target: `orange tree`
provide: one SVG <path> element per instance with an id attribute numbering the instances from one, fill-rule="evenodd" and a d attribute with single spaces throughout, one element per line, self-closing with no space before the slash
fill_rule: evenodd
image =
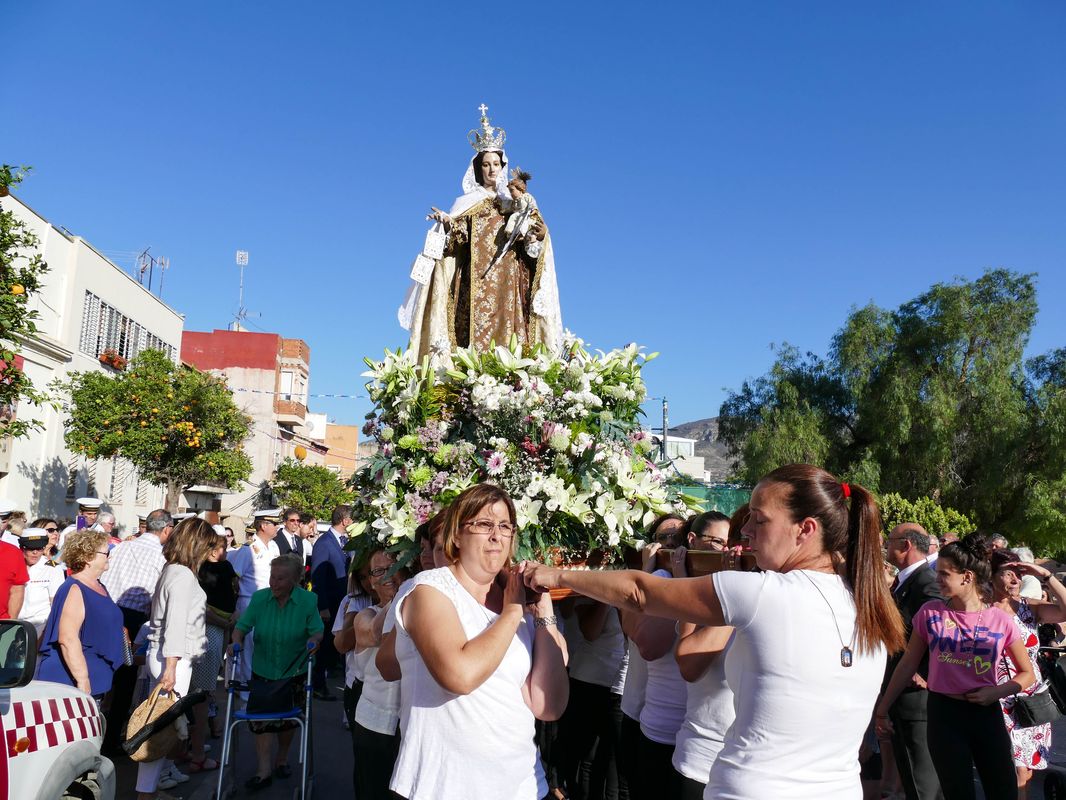
<path id="1" fill-rule="evenodd" d="M 65 440 L 71 450 L 91 458 L 121 457 L 129 460 L 146 480 L 166 486 L 166 509 L 176 510 L 181 492 L 194 485 L 206 484 L 235 489 L 249 476 L 252 464 L 242 446 L 251 429 L 251 419 L 237 408 L 224 382 L 208 373 L 177 365 L 158 350 L 144 350 L 133 359 L 124 372 L 112 376 L 94 370 L 74 374 L 64 387 L 69 393 L 68 416 Z"/>
<path id="2" fill-rule="evenodd" d="M 41 427 L 39 421 L 16 417 L 16 409 L 21 398 L 38 405 L 48 402 L 46 396 L 34 388 L 32 382 L 16 364 L 17 351 L 23 339 L 35 335 L 37 311 L 30 307 L 28 301 L 38 291 L 40 278 L 49 269 L 37 251 L 38 239 L 7 207 L 0 207 L 0 436 L 18 437 Z M 21 182 L 27 170 L 4 164 L 0 166 L 0 198 L 6 197 L 12 188 Z"/>

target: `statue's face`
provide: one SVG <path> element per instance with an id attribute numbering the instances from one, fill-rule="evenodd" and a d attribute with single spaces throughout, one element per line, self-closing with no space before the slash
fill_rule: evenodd
<path id="1" fill-rule="evenodd" d="M 484 153 L 481 164 L 481 170 L 480 181 L 482 186 L 491 189 L 496 185 L 497 178 L 502 168 L 502 162 L 499 153 L 493 152 Z"/>

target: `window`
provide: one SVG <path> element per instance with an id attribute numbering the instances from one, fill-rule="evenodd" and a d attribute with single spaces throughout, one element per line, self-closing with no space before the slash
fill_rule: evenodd
<path id="1" fill-rule="evenodd" d="M 125 359 L 133 359 L 141 350 L 150 349 L 160 350 L 173 360 L 175 356 L 175 348 L 149 332 L 142 326 L 113 308 L 91 292 L 86 291 L 83 313 L 79 348 L 81 352 L 96 358 L 105 350 L 114 350 Z"/>
<path id="2" fill-rule="evenodd" d="M 280 374 L 280 381 L 279 394 L 281 398 L 286 401 L 290 401 L 294 399 L 292 396 L 293 388 L 293 373 L 284 369 Z"/>

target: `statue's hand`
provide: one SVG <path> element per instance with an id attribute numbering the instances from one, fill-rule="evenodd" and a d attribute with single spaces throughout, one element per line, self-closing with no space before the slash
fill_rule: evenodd
<path id="1" fill-rule="evenodd" d="M 544 225 L 543 221 L 538 219 L 530 227 L 530 232 L 537 240 L 542 241 L 545 239 L 547 232 L 546 226 Z"/>
<path id="2" fill-rule="evenodd" d="M 435 207 L 431 207 L 431 214 L 427 215 L 427 220 L 431 219 L 441 223 L 448 229 L 452 226 L 453 220 L 448 214 Z"/>

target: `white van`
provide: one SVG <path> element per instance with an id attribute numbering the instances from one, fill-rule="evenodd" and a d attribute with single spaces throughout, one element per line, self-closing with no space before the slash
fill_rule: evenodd
<path id="1" fill-rule="evenodd" d="M 33 680 L 36 663 L 37 638 L 34 626 L 22 620 L 0 620 L 0 800 L 115 800 L 115 775 L 113 763 L 100 753 L 106 721 L 93 698 L 73 687 L 57 683 Z"/>

